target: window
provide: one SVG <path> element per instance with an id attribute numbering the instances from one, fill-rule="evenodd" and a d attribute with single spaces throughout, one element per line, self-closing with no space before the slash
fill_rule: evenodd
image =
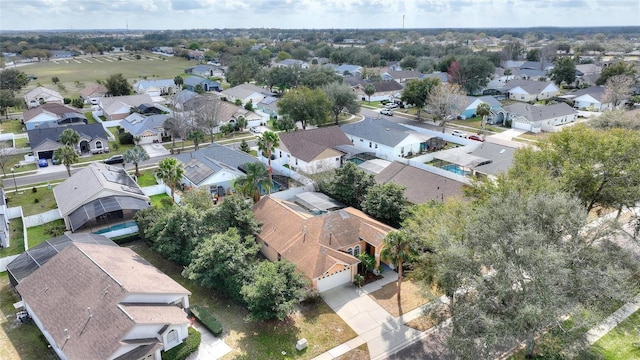
<path id="1" fill-rule="evenodd" d="M 347 250 L 347 254 L 348 253 L 351 255 L 353 255 L 353 248 L 348 248 Z"/>
<path id="2" fill-rule="evenodd" d="M 167 343 L 169 344 L 173 344 L 178 342 L 178 334 L 176 330 L 174 329 L 175 330 L 171 330 L 167 335 Z"/>
<path id="3" fill-rule="evenodd" d="M 282 155 L 282 153 L 280 150 L 279 152 L 279 156 L 281 159 Z"/>
<path id="4" fill-rule="evenodd" d="M 378 144 L 375 144 L 375 149 L 379 148 L 378 147 Z"/>
<path id="5" fill-rule="evenodd" d="M 372 147 L 372 143 L 370 141 L 369 143 L 369 147 L 371 148 Z"/>
<path id="6" fill-rule="evenodd" d="M 361 249 L 360 245 L 356 245 L 353 250 L 353 254 L 356 258 L 357 257 L 360 255 Z"/>
<path id="7" fill-rule="evenodd" d="M 97 141 L 95 145 L 96 145 L 96 149 L 102 149 L 103 146 L 101 141 Z"/>

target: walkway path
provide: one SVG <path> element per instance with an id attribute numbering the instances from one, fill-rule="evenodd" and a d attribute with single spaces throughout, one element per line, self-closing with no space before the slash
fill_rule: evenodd
<path id="1" fill-rule="evenodd" d="M 384 278 L 357 289 L 351 285 L 346 285 L 324 292 L 322 296 L 326 303 L 356 332 L 358 336 L 316 357 L 315 360 L 326 360 L 335 358 L 348 352 L 366 343 L 368 347 L 370 359 L 385 359 L 398 350 L 426 336 L 428 332 L 423 333 L 404 324 L 421 316 L 423 308 L 418 308 L 406 313 L 400 317 L 395 318 L 374 301 L 369 294 L 380 289 L 385 285 L 397 281 L 397 273 L 390 271 L 382 273 Z"/>

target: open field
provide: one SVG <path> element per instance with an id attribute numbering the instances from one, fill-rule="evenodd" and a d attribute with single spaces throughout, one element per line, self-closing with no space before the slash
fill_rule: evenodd
<path id="1" fill-rule="evenodd" d="M 40 85 L 46 86 L 60 92 L 63 96 L 71 98 L 77 97 L 83 86 L 101 80 L 106 80 L 110 75 L 121 73 L 133 83 L 136 80 L 147 78 L 152 79 L 172 79 L 178 75 L 184 75 L 184 69 L 199 64 L 195 61 L 190 61 L 180 57 L 166 57 L 150 53 L 142 53 L 140 60 L 127 53 L 120 54 L 98 55 L 91 57 L 80 57 L 72 59 L 58 60 L 60 59 L 37 63 L 20 68 L 20 70 L 30 75 L 34 75 L 38 78 L 30 82 L 24 91 L 30 90 Z M 52 77 L 58 77 L 61 82 L 57 85 L 53 85 Z M 119 55 L 122 60 L 118 60 Z"/>

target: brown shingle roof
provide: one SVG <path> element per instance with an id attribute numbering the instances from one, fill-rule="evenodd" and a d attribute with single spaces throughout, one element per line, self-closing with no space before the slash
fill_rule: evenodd
<path id="1" fill-rule="evenodd" d="M 25 123 L 37 116 L 43 113 L 47 112 L 55 115 L 59 117 L 63 114 L 68 113 L 75 113 L 82 114 L 82 112 L 76 108 L 57 103 L 45 103 L 35 108 L 31 108 L 23 113 L 23 120 Z"/>
<path id="2" fill-rule="evenodd" d="M 133 251 L 127 248 L 89 244 L 73 243 L 51 259 L 16 287 L 32 314 L 38 318 L 44 328 L 69 359 L 109 359 L 121 345 L 121 341 L 137 322 L 126 314 L 118 304 L 129 293 L 171 293 L 190 294 L 187 290 L 152 266 Z M 176 320 L 176 308 L 167 311 L 168 320 Z M 151 315 L 142 316 L 142 311 L 135 314 L 142 319 L 152 319 Z"/>
<path id="3" fill-rule="evenodd" d="M 417 204 L 425 203 L 431 200 L 441 201 L 445 198 L 456 197 L 462 197 L 464 184 L 454 180 L 405 164 L 396 161 L 392 163 L 379 173 L 375 177 L 376 182 L 380 184 L 391 182 L 405 187 L 405 195 L 410 203 Z"/>
<path id="4" fill-rule="evenodd" d="M 331 149 L 339 145 L 352 145 L 351 141 L 338 126 L 330 126 L 321 128 L 283 133 L 279 133 L 281 147 L 295 157 L 306 162 L 313 161 L 319 155 L 327 149 Z"/>
<path id="5" fill-rule="evenodd" d="M 384 237 L 393 228 L 370 218 L 365 214 L 353 208 L 347 208 L 321 215 L 314 216 L 296 211 L 285 201 L 268 196 L 261 199 L 254 207 L 254 211 L 258 220 L 263 223 L 262 230 L 258 237 L 276 251 L 284 258 L 296 264 L 297 268 L 304 273 L 311 279 L 319 277 L 324 274 L 336 264 L 356 264 L 360 261 L 345 252 L 340 251 L 361 241 L 365 241 L 374 246 L 380 246 Z"/>

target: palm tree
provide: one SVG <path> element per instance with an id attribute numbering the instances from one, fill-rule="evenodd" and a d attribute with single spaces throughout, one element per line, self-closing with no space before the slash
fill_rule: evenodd
<path id="1" fill-rule="evenodd" d="M 205 137 L 201 130 L 194 130 L 189 134 L 188 139 L 189 140 L 193 141 L 195 151 L 199 151 L 199 144 L 203 142 Z"/>
<path id="2" fill-rule="evenodd" d="M 491 112 L 491 108 L 489 104 L 482 102 L 476 109 L 476 115 L 481 117 L 481 128 L 484 129 L 485 119 L 490 113 Z"/>
<path id="3" fill-rule="evenodd" d="M 69 178 L 71 175 L 70 169 L 72 164 L 76 163 L 78 160 L 78 155 L 74 148 L 68 145 L 64 145 L 54 151 L 54 157 L 60 160 L 62 164 L 66 166 Z"/>
<path id="4" fill-rule="evenodd" d="M 265 131 L 262 135 L 258 140 L 257 144 L 259 149 L 268 160 L 269 170 L 269 180 L 272 181 L 271 155 L 279 145 L 279 138 L 277 134 L 273 132 L 269 131 Z"/>
<path id="5" fill-rule="evenodd" d="M 406 233 L 399 231 L 390 231 L 385 237 L 383 241 L 384 247 L 381 253 L 381 257 L 389 259 L 397 269 L 398 274 L 397 287 L 397 298 L 399 313 L 402 316 L 401 297 L 401 286 L 403 274 L 403 264 L 410 260 L 412 256 L 412 248 L 410 245 L 410 238 Z"/>
<path id="6" fill-rule="evenodd" d="M 70 147 L 75 147 L 78 143 L 80 138 L 80 134 L 76 131 L 72 129 L 65 129 L 60 135 L 59 139 L 62 144 L 72 146 Z"/>
<path id="7" fill-rule="evenodd" d="M 367 96 L 368 96 L 368 101 L 370 105 L 371 102 L 370 98 L 375 92 L 375 88 L 373 84 L 367 84 L 365 87 L 364 91 Z"/>
<path id="8" fill-rule="evenodd" d="M 172 201 L 175 203 L 175 199 L 174 194 L 176 185 L 182 178 L 184 174 L 184 170 L 181 163 L 180 164 L 176 158 L 167 157 L 159 162 L 159 167 L 156 171 L 156 176 L 159 178 L 170 188 Z"/>
<path id="9" fill-rule="evenodd" d="M 184 79 L 179 75 L 177 75 L 174 79 L 174 84 L 180 88 L 181 88 L 184 83 Z"/>
<path id="10" fill-rule="evenodd" d="M 239 193 L 246 198 L 251 197 L 254 203 L 258 202 L 261 197 L 261 189 L 270 190 L 273 184 L 269 177 L 269 173 L 262 163 L 256 162 L 253 162 L 245 164 L 244 169 L 246 173 L 245 176 L 239 178 L 234 181 L 233 188 Z"/>
<path id="11" fill-rule="evenodd" d="M 139 163 L 149 159 L 147 152 L 140 146 L 136 146 L 126 151 L 123 155 L 125 163 L 133 163 L 135 167 L 135 176 L 138 177 L 140 176 L 139 169 Z"/>

